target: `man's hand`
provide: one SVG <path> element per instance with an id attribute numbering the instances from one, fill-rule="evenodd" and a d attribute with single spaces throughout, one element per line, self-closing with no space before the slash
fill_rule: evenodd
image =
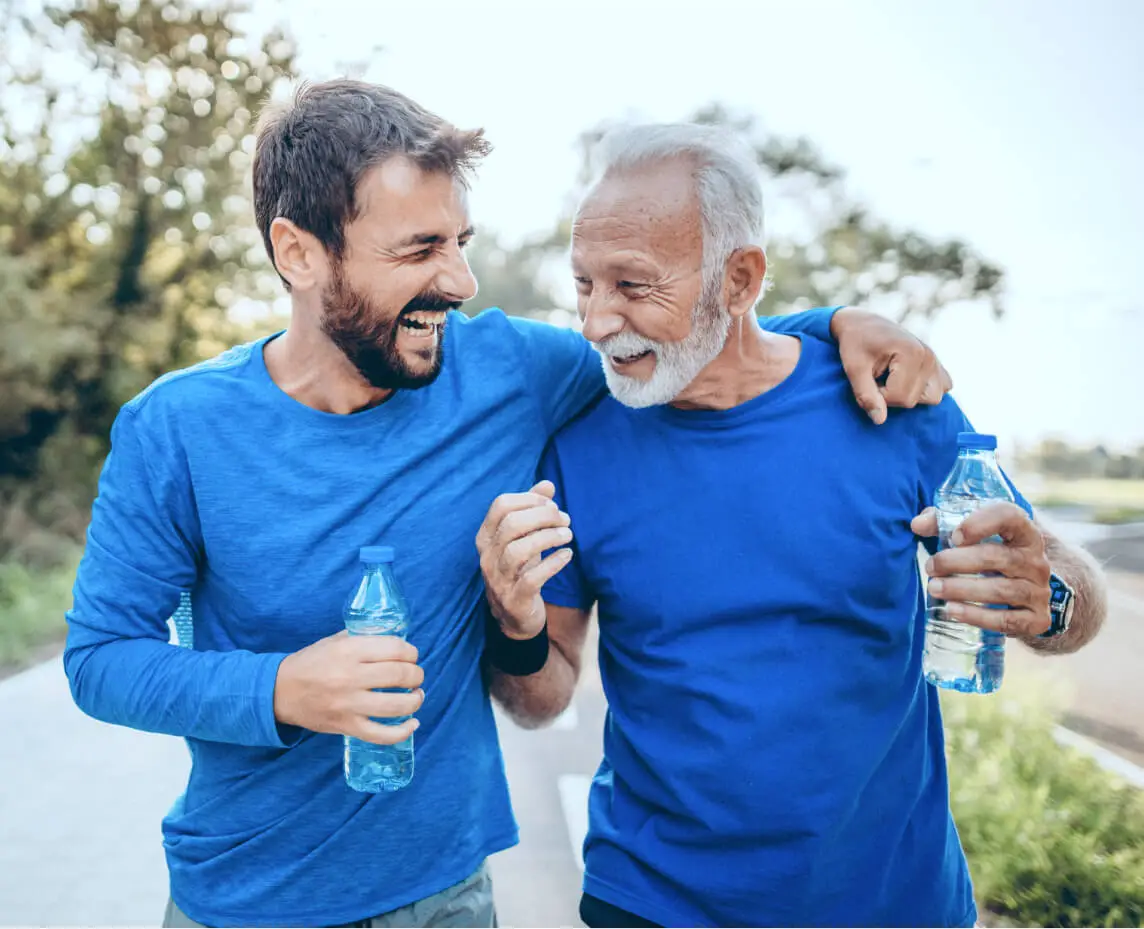
<path id="1" fill-rule="evenodd" d="M 951 537 L 953 547 L 939 552 L 927 562 L 926 571 L 930 578 L 928 588 L 930 595 L 945 601 L 948 617 L 982 628 L 1020 637 L 1034 637 L 1050 629 L 1050 564 L 1045 551 L 1045 539 L 1030 517 L 1016 504 L 1001 502 L 985 506 L 967 516 Z M 917 536 L 930 537 L 938 534 L 936 511 L 931 507 L 913 519 L 911 527 Z M 1004 543 L 977 544 L 995 535 L 1000 536 Z M 992 609 L 974 604 L 997 604 L 1009 609 Z"/>
<path id="2" fill-rule="evenodd" d="M 424 699 L 422 670 L 416 663 L 419 654 L 414 646 L 395 636 L 353 636 L 341 631 L 288 656 L 280 664 L 274 692 L 274 713 L 280 722 L 317 732 L 349 735 L 367 742 L 386 745 L 399 743 L 409 737 L 420 723 L 410 718 L 399 725 L 386 725 L 373 720 L 409 716 L 419 709 Z M 412 691 L 408 693 L 379 693 L 380 688 L 398 688 Z"/>
<path id="3" fill-rule="evenodd" d="M 930 348 L 902 327 L 879 315 L 847 307 L 834 312 L 831 322 L 831 333 L 838 342 L 842 364 L 859 404 L 876 424 L 885 423 L 888 406 L 911 408 L 920 403 L 932 405 L 940 403 L 943 397 L 952 387 L 951 377 Z M 879 386 L 876 379 L 889 372 L 884 386 Z"/>
<path id="4" fill-rule="evenodd" d="M 569 516 L 558 508 L 553 499 L 555 488 L 550 481 L 541 481 L 526 493 L 505 494 L 496 498 L 479 530 L 476 540 L 490 608 L 507 637 L 521 639 L 533 638 L 544 628 L 546 613 L 540 592 L 544 584 L 571 561 L 571 549 L 561 548 L 541 560 L 544 551 L 565 545 L 572 540 Z"/>

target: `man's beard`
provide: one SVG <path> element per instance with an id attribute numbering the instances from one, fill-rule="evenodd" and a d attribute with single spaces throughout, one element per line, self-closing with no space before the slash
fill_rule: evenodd
<path id="1" fill-rule="evenodd" d="M 700 296 L 692 313 L 691 332 L 680 342 L 658 342 L 632 332 L 622 332 L 593 344 L 600 354 L 608 388 L 618 401 L 629 407 L 638 408 L 667 404 L 676 399 L 719 354 L 725 345 L 732 322 L 731 313 L 721 304 L 722 274 L 706 276 Z M 614 369 L 607 356 L 631 357 L 650 350 L 655 356 L 655 367 L 650 378 L 643 380 L 621 374 Z"/>
<path id="2" fill-rule="evenodd" d="M 322 295 L 322 330 L 373 388 L 389 390 L 422 388 L 430 384 L 439 376 L 443 358 L 444 325 L 440 326 L 434 347 L 417 353 L 429 366 L 426 370 L 412 371 L 396 347 L 402 317 L 418 311 L 436 312 L 456 309 L 462 304 L 433 291 L 425 291 L 415 297 L 392 319 L 385 319 L 384 314 L 369 298 L 352 287 L 346 280 L 341 264 L 334 266 L 332 283 Z"/>

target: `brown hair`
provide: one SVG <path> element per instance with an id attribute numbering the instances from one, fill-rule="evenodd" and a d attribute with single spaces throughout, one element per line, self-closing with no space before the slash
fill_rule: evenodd
<path id="1" fill-rule="evenodd" d="M 391 157 L 405 156 L 425 170 L 446 172 L 467 184 L 469 175 L 491 148 L 480 130 L 460 130 L 401 94 L 385 86 L 345 79 L 301 85 L 289 105 L 268 107 L 259 120 L 253 166 L 254 213 L 272 264 L 274 259 L 269 227 L 275 218 L 283 217 L 315 236 L 336 259 L 345 256 L 345 227 L 357 217 L 359 209 L 355 194 L 364 173 Z"/>

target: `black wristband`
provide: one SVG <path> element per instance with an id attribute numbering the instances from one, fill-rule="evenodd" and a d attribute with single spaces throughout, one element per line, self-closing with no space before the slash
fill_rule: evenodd
<path id="1" fill-rule="evenodd" d="M 491 664 L 504 673 L 514 676 L 527 676 L 538 672 L 545 666 L 549 652 L 549 638 L 546 624 L 537 635 L 525 640 L 514 639 L 505 635 L 496 619 L 489 614 L 487 622 L 485 654 Z"/>

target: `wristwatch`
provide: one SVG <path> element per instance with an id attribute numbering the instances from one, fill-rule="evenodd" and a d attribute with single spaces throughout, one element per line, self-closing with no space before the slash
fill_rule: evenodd
<path id="1" fill-rule="evenodd" d="M 1049 629 L 1037 637 L 1045 639 L 1058 637 L 1069 629 L 1075 600 L 1075 591 L 1064 579 L 1053 573 L 1050 577 L 1050 589 L 1051 593 L 1050 604 L 1051 625 Z"/>

